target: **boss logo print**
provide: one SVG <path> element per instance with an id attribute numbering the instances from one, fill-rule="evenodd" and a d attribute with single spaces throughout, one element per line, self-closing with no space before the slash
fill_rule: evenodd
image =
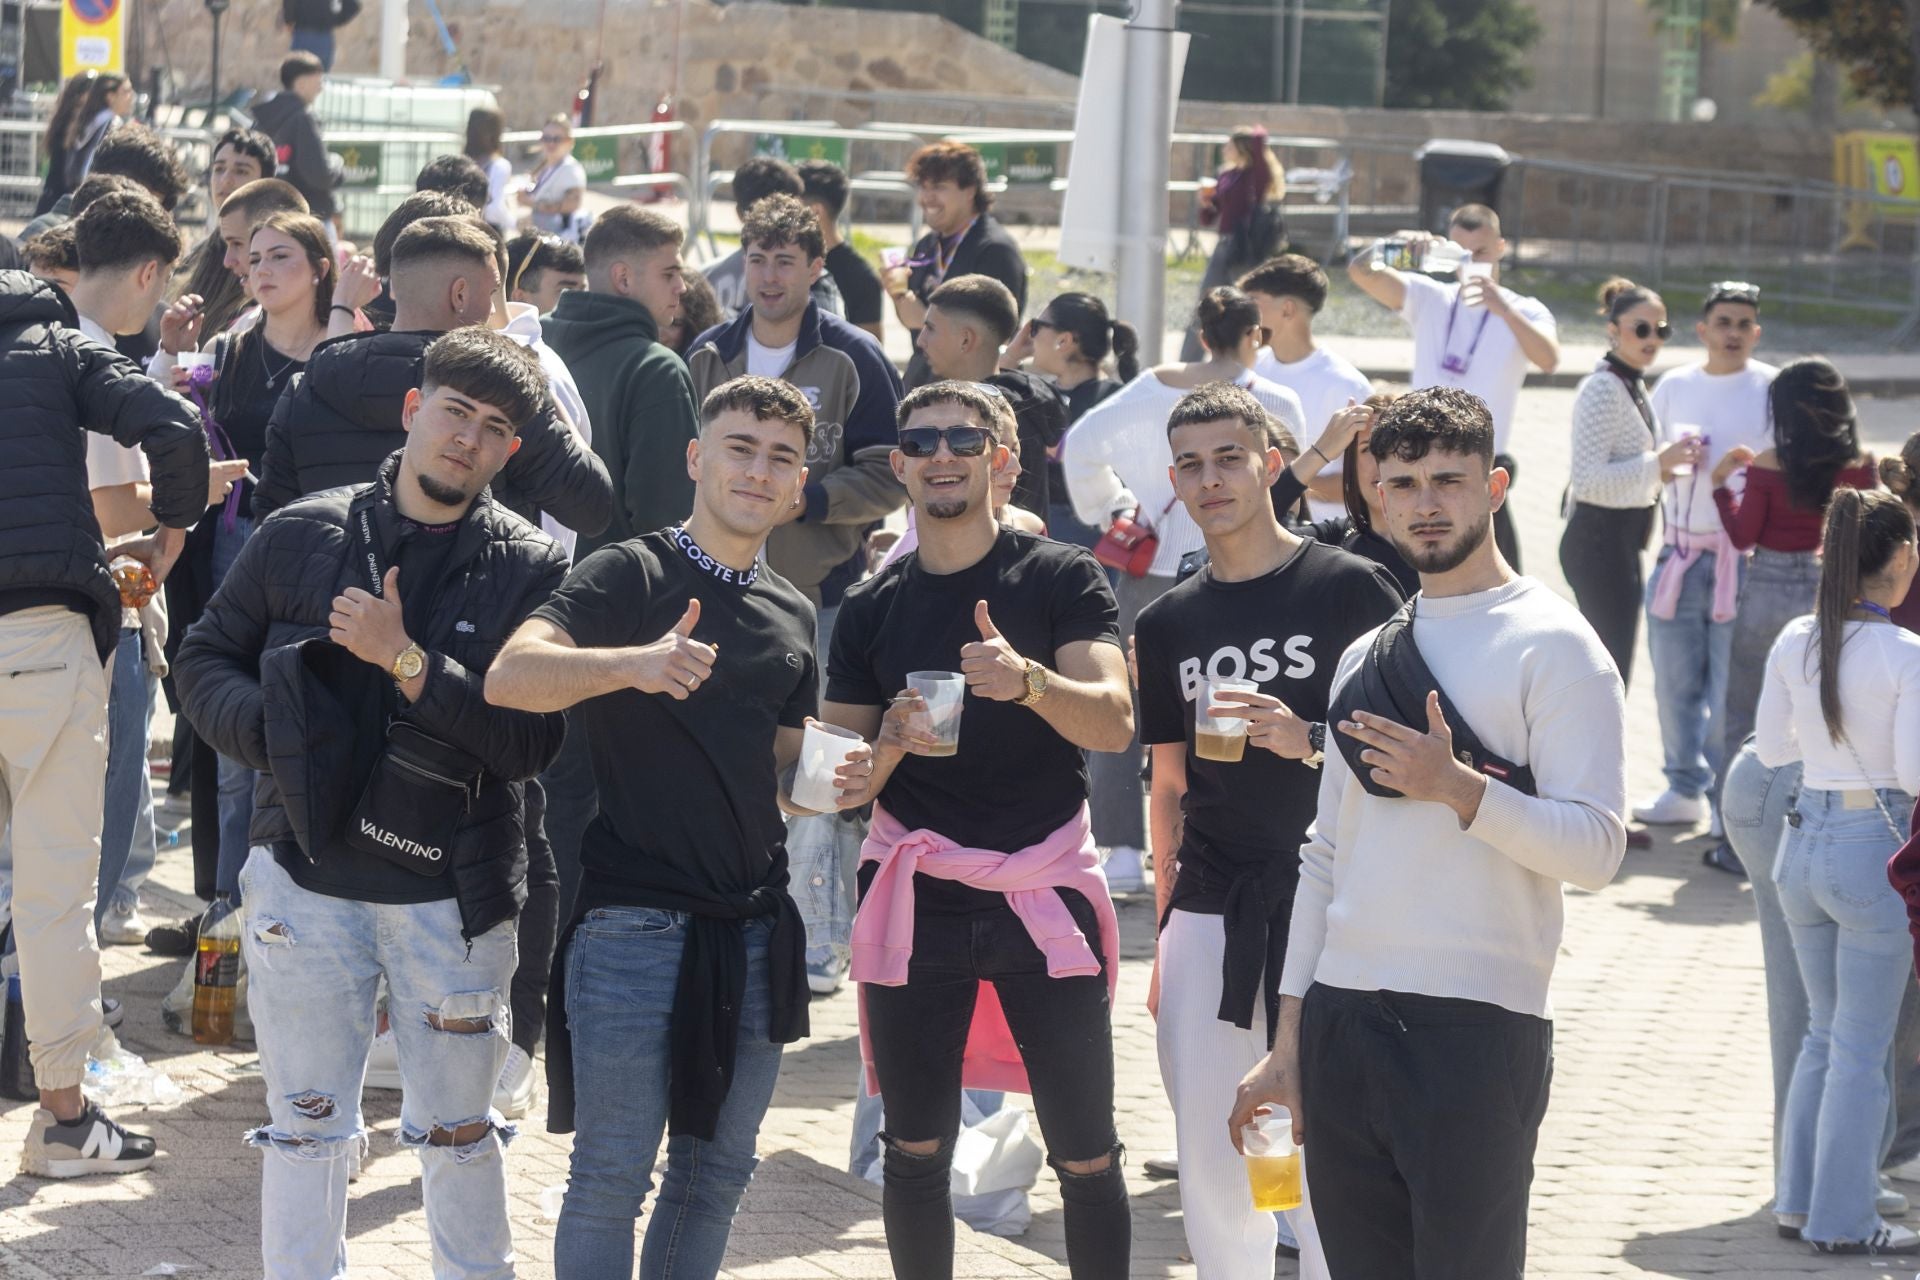
<path id="1" fill-rule="evenodd" d="M 1289 679 L 1307 679 L 1318 667 L 1308 650 L 1313 637 L 1297 634 L 1282 643 L 1273 639 L 1261 639 L 1244 651 L 1236 646 L 1225 646 L 1215 651 L 1203 664 L 1197 657 L 1180 662 L 1179 673 L 1184 697 L 1189 700 L 1198 698 L 1204 680 L 1245 678 L 1263 683 L 1283 674 Z M 1277 646 L 1288 663 L 1284 668 L 1274 652 Z"/>

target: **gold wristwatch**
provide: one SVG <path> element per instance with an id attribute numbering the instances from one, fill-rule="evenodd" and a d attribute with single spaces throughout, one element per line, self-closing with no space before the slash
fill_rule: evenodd
<path id="1" fill-rule="evenodd" d="M 404 683 L 419 676 L 426 666 L 426 653 L 418 643 L 411 643 L 399 653 L 389 670 L 390 677 L 398 683 Z"/>
<path id="2" fill-rule="evenodd" d="M 1018 705 L 1030 707 L 1040 701 L 1047 691 L 1049 674 L 1047 669 L 1042 664 L 1029 660 L 1023 673 L 1026 692 L 1018 701 Z"/>

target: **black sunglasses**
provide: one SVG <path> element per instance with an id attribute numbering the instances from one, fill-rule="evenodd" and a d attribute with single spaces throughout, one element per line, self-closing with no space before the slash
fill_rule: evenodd
<path id="1" fill-rule="evenodd" d="M 1670 340 L 1674 331 L 1668 322 L 1661 322 L 1657 326 L 1644 320 L 1635 323 L 1633 330 L 1634 335 L 1637 339 L 1644 340 L 1651 336 L 1657 335 L 1662 341 Z"/>
<path id="2" fill-rule="evenodd" d="M 1760 286 L 1744 281 L 1722 281 L 1713 283 L 1709 287 L 1705 307 L 1709 308 L 1723 302 L 1733 302 L 1744 303 L 1758 307 L 1760 300 Z"/>
<path id="3" fill-rule="evenodd" d="M 938 452 L 941 442 L 945 442 L 951 454 L 956 457 L 976 457 L 984 454 L 991 440 L 991 434 L 986 428 L 967 425 L 946 427 L 909 427 L 899 431 L 898 446 L 903 456 L 910 458 L 931 458 Z"/>

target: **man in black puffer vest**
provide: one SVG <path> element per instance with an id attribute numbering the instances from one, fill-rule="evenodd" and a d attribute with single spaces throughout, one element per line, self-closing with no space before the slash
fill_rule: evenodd
<path id="1" fill-rule="evenodd" d="M 23 1171 L 48 1178 L 143 1169 L 153 1162 L 153 1140 L 127 1133 L 82 1099 L 80 1084 L 101 1017 L 99 956 L 91 924 L 99 863 L 107 750 L 107 658 L 118 643 L 122 607 L 90 496 L 87 457 L 89 429 L 144 452 L 153 478 L 146 499 L 160 534 L 115 549 L 146 561 L 162 577 L 208 502 L 208 452 L 194 407 L 144 376 L 125 357 L 81 334 L 74 309 L 63 291 L 24 272 L 0 272 L 0 442 L 0 829 L 11 823 L 13 855 L 12 929 L 19 960 L 31 1057 L 40 1094 L 21 1161 Z"/>
<path id="2" fill-rule="evenodd" d="M 460 217 L 423 218 L 398 236 L 392 251 L 390 286 L 396 306 L 391 332 L 349 335 L 322 344 L 281 397 L 268 428 L 266 452 L 252 504 L 256 518 L 321 489 L 369 482 L 383 459 L 402 446 L 401 404 L 420 385 L 423 352 L 440 334 L 466 325 L 485 324 L 500 282 L 494 241 L 469 219 Z M 528 518 L 542 510 L 570 529 L 589 536 L 602 532 L 613 515 L 613 488 L 604 463 L 556 413 L 543 394 L 540 408 L 522 430 L 519 449 L 492 487 L 495 500 Z"/>
<path id="3" fill-rule="evenodd" d="M 381 465 L 374 483 L 316 494 L 274 513 L 257 531 L 181 647 L 175 668 L 188 719 L 215 748 L 259 770 L 249 856 L 240 878 L 250 920 L 242 938 L 272 1121 L 251 1136 L 267 1152 L 262 1175 L 263 1248 L 277 1271 L 327 1274 L 344 1246 L 347 1160 L 365 1138 L 358 1099 L 374 1034 L 374 986 L 386 976 L 405 1083 L 401 1141 L 419 1148 L 437 1274 L 506 1274 L 512 1258 L 500 1140 L 489 1111 L 506 1050 L 507 988 L 515 966 L 516 917 L 527 895 L 521 783 L 548 765 L 563 740 L 563 716 L 503 710 L 484 701 L 482 679 L 500 644 L 562 582 L 566 557 L 555 541 L 487 496 L 487 485 L 520 445 L 517 432 L 546 402 L 545 377 L 535 357 L 507 336 L 468 326 L 427 346 L 421 386 L 404 398 L 405 446 Z"/>

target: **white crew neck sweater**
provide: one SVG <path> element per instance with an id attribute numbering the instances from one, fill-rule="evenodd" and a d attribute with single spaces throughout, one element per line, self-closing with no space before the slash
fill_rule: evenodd
<path id="1" fill-rule="evenodd" d="M 1533 579 L 1521 577 L 1490 591 L 1438 599 L 1418 598 L 1413 633 L 1436 680 L 1490 751 L 1533 769 L 1538 795 L 1531 797 L 1490 778 L 1473 824 L 1463 831 L 1455 814 L 1441 803 L 1374 797 L 1355 781 L 1336 745 L 1327 745 L 1316 820 L 1304 847 L 1280 991 L 1302 997 L 1314 982 L 1357 990 L 1385 990 L 1482 1001 L 1532 1016 L 1551 1017 L 1548 988 L 1563 930 L 1562 883 L 1598 890 L 1614 877 L 1625 849 L 1624 692 L 1617 672 L 1591 628 L 1573 606 Z M 1335 693 L 1359 666 L 1375 636 L 1369 631 L 1345 651 L 1335 676 Z"/>

